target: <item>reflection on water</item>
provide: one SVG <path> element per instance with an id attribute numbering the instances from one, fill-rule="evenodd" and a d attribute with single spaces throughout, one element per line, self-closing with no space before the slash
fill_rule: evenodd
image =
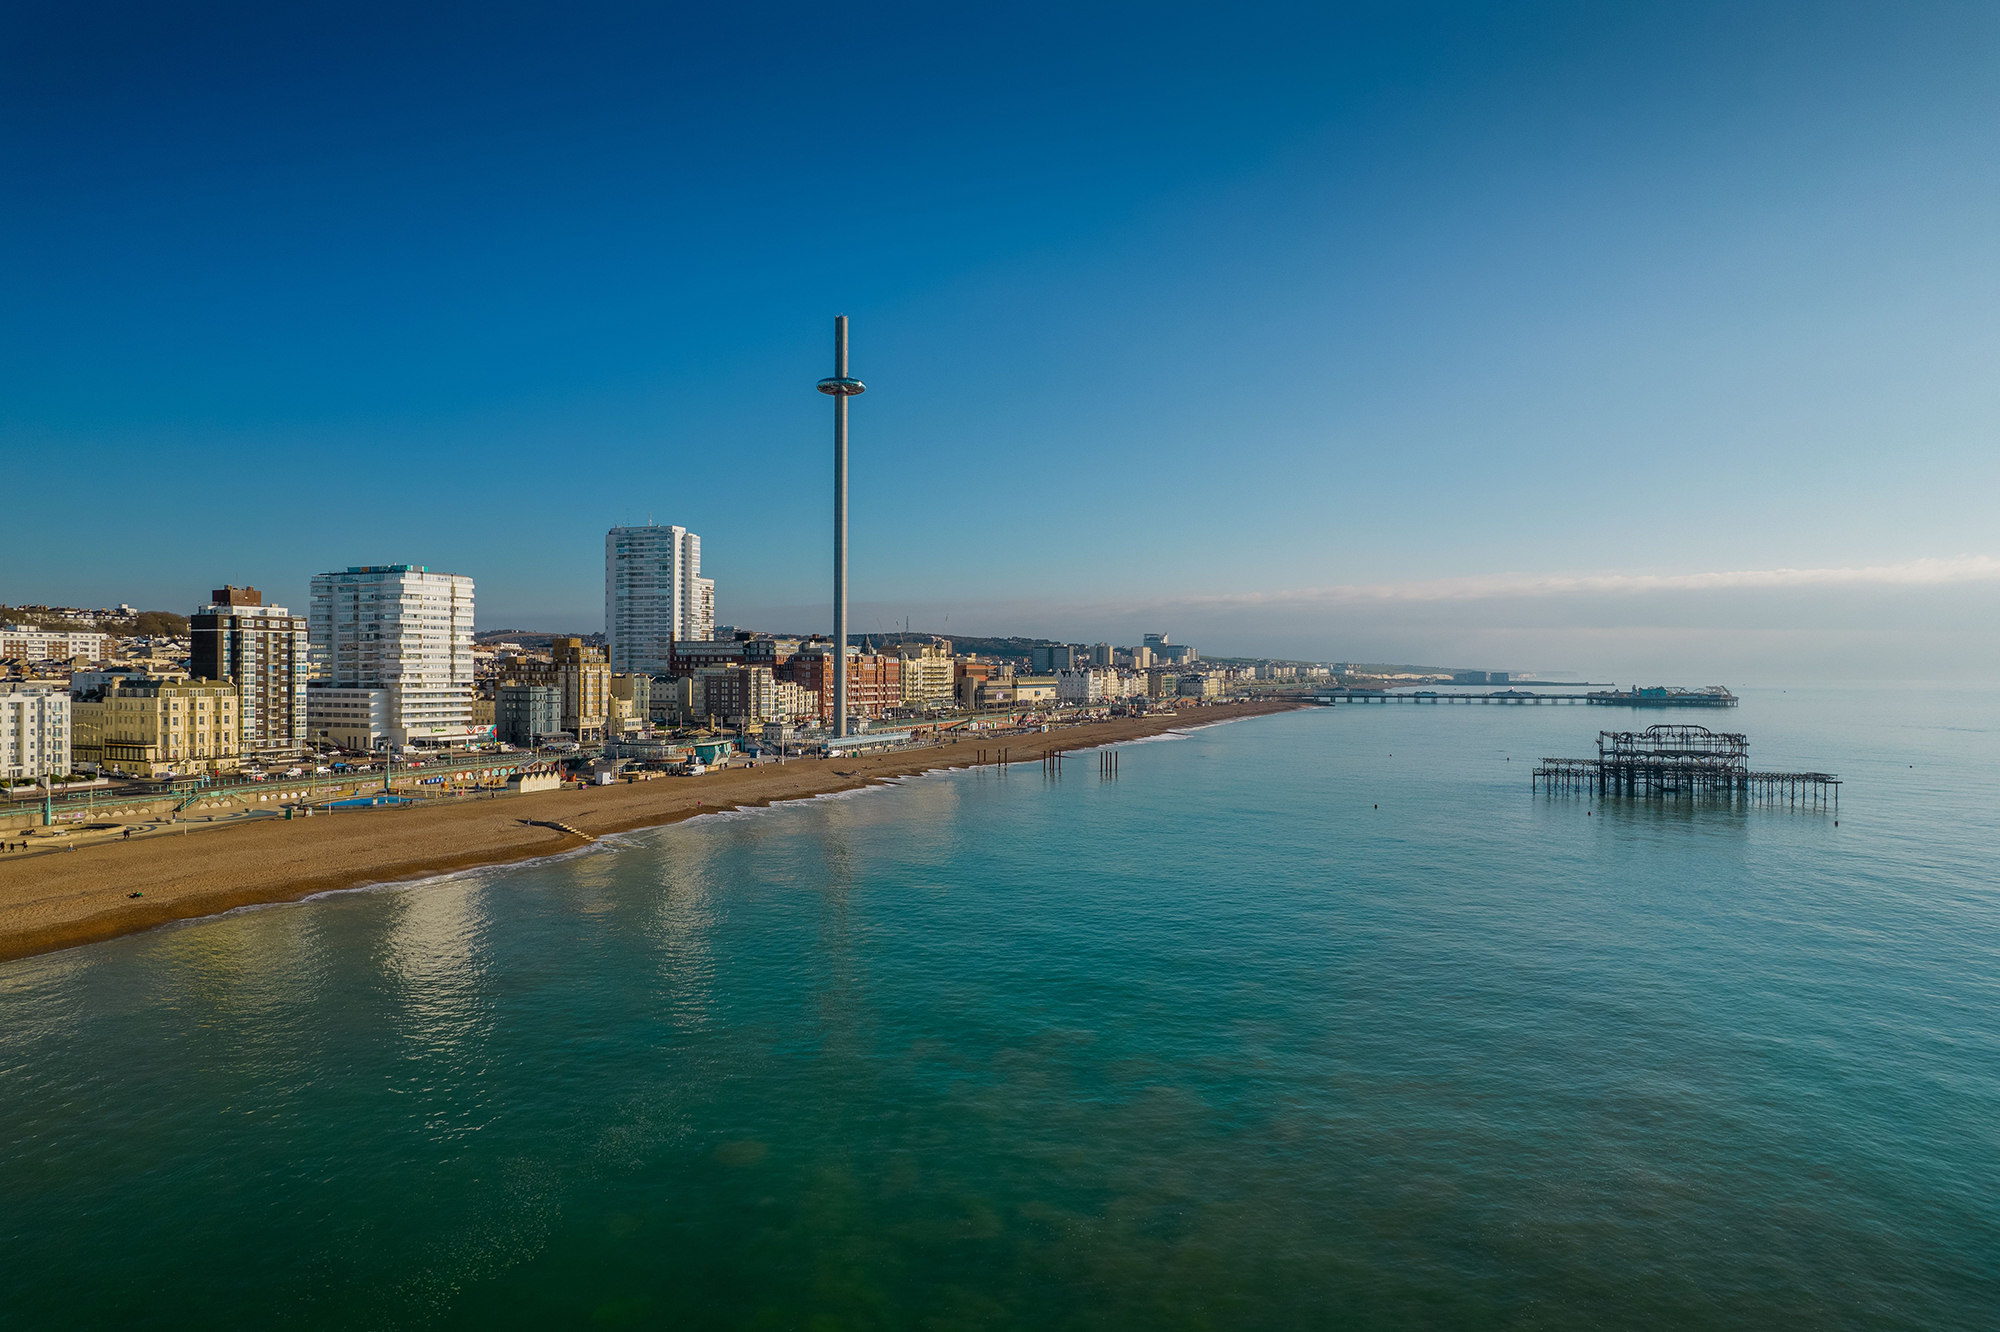
<path id="1" fill-rule="evenodd" d="M 484 940 L 491 923 L 484 908 L 490 890 L 474 879 L 454 880 L 425 890 L 395 893 L 386 900 L 378 952 L 383 978 L 395 996 L 400 1034 L 414 1048 L 460 1063 L 492 1029 L 492 1003 L 485 980 L 486 962 Z"/>
<path id="2" fill-rule="evenodd" d="M 1209 730 L 1127 751 L 1116 783 L 968 773 L 632 835 L 584 856 L 239 916 L 0 968 L 0 1189 L 10 1222 L 0 1304 L 21 1326 L 1092 1326 L 1984 1327 L 2000 1301 L 2000 1116 L 2000 916 L 1985 867 L 2000 830 L 1986 735 L 2000 708 L 1954 697 L 1960 728 L 1925 725 L 1923 697 L 1750 697 L 1739 720 L 1763 749 L 1853 770 L 1840 825 L 1783 811 L 1540 799 L 1519 757 L 1573 750 L 1578 720 L 1537 710 L 1330 709 Z M 1951 815 L 1915 831 L 1912 815 L 1943 802 Z"/>
<path id="3" fill-rule="evenodd" d="M 502 1091 L 483 1076 L 492 1061 L 497 999 L 490 977 L 486 938 L 492 923 L 485 909 L 493 891 L 480 875 L 389 895 L 383 903 L 376 955 L 383 985 L 385 1033 L 392 1033 L 403 1050 L 387 1086 L 407 1103 L 400 1113 L 417 1121 L 428 1139 L 443 1146 L 488 1128 L 500 1112 Z"/>
<path id="4" fill-rule="evenodd" d="M 680 1029 L 691 1030 L 707 1025 L 714 1002 L 715 967 L 710 936 L 718 922 L 718 911 L 712 895 L 716 843 L 705 837 L 687 837 L 655 842 L 660 848 L 655 865 L 659 893 L 651 912 L 651 933 L 657 947 L 656 964 L 660 981 L 660 992 L 666 1019 Z"/>

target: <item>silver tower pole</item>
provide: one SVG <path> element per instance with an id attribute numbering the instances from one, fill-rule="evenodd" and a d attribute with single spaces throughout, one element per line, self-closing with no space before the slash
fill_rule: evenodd
<path id="1" fill-rule="evenodd" d="M 835 539 L 834 562 L 834 642 L 835 650 L 833 735 L 840 738 L 847 734 L 848 705 L 847 618 L 848 398 L 865 392 L 865 384 L 848 376 L 847 318 L 843 314 L 835 319 L 835 376 L 818 382 L 818 390 L 835 397 Z"/>
<path id="2" fill-rule="evenodd" d="M 836 654 L 834 680 L 834 735 L 847 735 L 848 709 L 847 617 L 848 513 L 848 394 L 835 394 L 834 416 L 835 474 L 834 632 Z M 848 334 L 846 317 L 840 314 L 835 321 L 835 379 L 844 380 L 848 377 Z"/>

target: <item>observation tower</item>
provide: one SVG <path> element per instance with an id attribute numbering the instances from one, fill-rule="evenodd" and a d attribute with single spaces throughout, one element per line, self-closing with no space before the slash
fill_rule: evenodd
<path id="1" fill-rule="evenodd" d="M 848 398 L 865 392 L 865 384 L 848 376 L 848 320 L 844 314 L 835 318 L 835 375 L 818 381 L 817 390 L 834 397 L 834 486 L 835 490 L 834 561 L 834 631 L 835 655 L 833 736 L 845 737 L 848 723 L 847 596 Z"/>

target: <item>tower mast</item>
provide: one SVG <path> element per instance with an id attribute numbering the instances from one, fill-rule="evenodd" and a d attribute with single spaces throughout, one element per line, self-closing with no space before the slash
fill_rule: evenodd
<path id="1" fill-rule="evenodd" d="M 835 655 L 833 736 L 842 737 L 847 734 L 848 704 L 847 622 L 848 398 L 865 392 L 865 384 L 848 376 L 848 326 L 845 314 L 835 318 L 835 375 L 818 382 L 818 390 L 834 397 L 834 465 L 835 534 L 833 593 Z"/>

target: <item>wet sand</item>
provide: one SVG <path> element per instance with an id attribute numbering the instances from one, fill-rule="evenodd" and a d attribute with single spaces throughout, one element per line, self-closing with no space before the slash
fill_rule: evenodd
<path id="1" fill-rule="evenodd" d="M 305 819 L 185 825 L 183 832 L 81 846 L 76 851 L 0 859 L 0 960 L 48 952 L 254 904 L 294 901 L 319 892 L 416 879 L 543 856 L 586 845 L 586 839 L 525 821 L 559 822 L 591 837 L 667 824 L 695 815 L 849 789 L 934 768 L 973 765 L 981 750 L 1009 749 L 1013 763 L 1038 762 L 1044 748 L 1070 749 L 1127 741 L 1172 729 L 1289 710 L 1301 705 L 1290 699 L 1191 709 L 1179 715 L 1117 720 L 1018 736 L 977 736 L 954 744 L 863 758 L 798 760 L 689 778 L 675 778 L 431 806 L 347 812 Z"/>

